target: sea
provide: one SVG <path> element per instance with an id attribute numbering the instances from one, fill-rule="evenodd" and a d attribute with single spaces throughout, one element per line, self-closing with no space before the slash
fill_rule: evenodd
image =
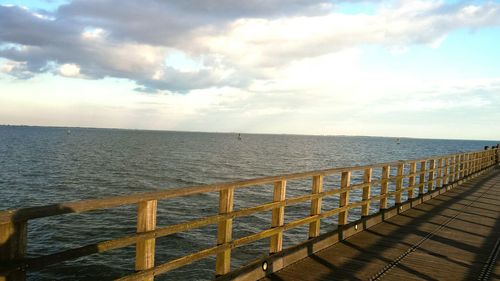
<path id="1" fill-rule="evenodd" d="M 255 134 L 233 133 L 217 133 L 50 127 L 12 126 L 0 126 L 0 210 L 5 210 L 96 198 L 124 195 L 269 176 L 339 167 L 369 164 L 480 150 L 487 146 L 497 145 L 497 141 L 428 139 L 349 136 L 326 136 Z M 136 226 L 136 206 L 131 205 L 79 214 L 71 214 L 31 220 L 28 225 L 27 257 L 36 257 L 105 240 L 134 234 Z M 54 265 L 42 270 L 28 272 L 28 280 L 110 280 L 134 272 L 135 247 L 131 246 Z M 193 196 L 159 201 L 157 225 L 161 227 L 218 213 L 218 192 Z M 214 246 L 216 242 L 216 226 L 212 225 L 160 238 L 156 241 L 156 265 L 191 253 Z M 210 280 L 214 278 L 215 258 L 207 258 L 157 277 L 156 280 Z M 235 210 L 272 201 L 272 185 L 264 185 L 235 191 Z M 232 238 L 240 238 L 270 227 L 271 213 L 265 212 L 234 220 Z M 232 269 L 266 255 L 269 241 L 265 239 L 232 251 Z M 311 192 L 309 180 L 287 182 L 287 198 Z M 284 248 L 307 239 L 307 226 L 285 232 Z M 286 222 L 308 215 L 310 203 L 306 203 L 285 208 Z M 321 221 L 322 233 L 336 228 L 337 219 L 333 217 Z M 338 201 L 337 197 L 324 200 L 324 208 L 334 208 Z M 325 189 L 335 188 L 338 177 L 325 182 Z M 359 213 L 353 212 L 349 219 L 354 220 Z"/>

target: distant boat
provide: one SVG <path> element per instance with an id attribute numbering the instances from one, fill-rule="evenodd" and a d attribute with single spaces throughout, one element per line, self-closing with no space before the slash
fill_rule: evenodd
<path id="1" fill-rule="evenodd" d="M 398 144 L 400 144 L 400 139 L 398 137 L 396 140 L 396 144 L 400 145 Z"/>
<path id="2" fill-rule="evenodd" d="M 70 135 L 71 134 L 71 130 L 69 128 L 67 131 L 67 135 Z"/>

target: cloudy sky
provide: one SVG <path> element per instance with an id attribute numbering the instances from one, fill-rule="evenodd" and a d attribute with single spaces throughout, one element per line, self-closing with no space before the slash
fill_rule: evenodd
<path id="1" fill-rule="evenodd" d="M 255 0 L 238 1 L 228 0 L 127 0 L 28 0 L 22 1 L 0 0 L 0 124 L 16 124 L 229 132 L 394 136 L 500 140 L 500 1 L 397 1 Z"/>

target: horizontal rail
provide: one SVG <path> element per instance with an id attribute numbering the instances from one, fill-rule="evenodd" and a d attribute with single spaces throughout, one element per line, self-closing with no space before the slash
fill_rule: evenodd
<path id="1" fill-rule="evenodd" d="M 79 213 L 102 209 L 134 204 L 144 201 L 155 200 L 162 200 L 199 194 L 204 193 L 216 192 L 230 188 L 245 188 L 257 185 L 261 185 L 270 184 L 282 180 L 292 180 L 303 179 L 318 175 L 326 176 L 332 174 L 350 171 L 362 170 L 368 168 L 380 168 L 384 166 L 390 166 L 397 165 L 402 163 L 406 164 L 414 162 L 426 161 L 432 159 L 458 156 L 463 154 L 448 154 L 450 155 L 423 158 L 411 160 L 405 160 L 369 165 L 345 167 L 328 169 L 297 173 L 293 173 L 277 176 L 272 176 L 253 179 L 203 185 L 172 189 L 146 193 L 141 193 L 125 196 L 117 196 L 105 198 L 92 199 L 41 206 L 0 211 L 0 224 L 19 221 L 23 221 L 40 218 L 72 213 Z"/>

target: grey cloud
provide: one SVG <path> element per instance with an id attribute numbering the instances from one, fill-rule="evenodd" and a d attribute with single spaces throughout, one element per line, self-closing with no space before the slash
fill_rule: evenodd
<path id="1" fill-rule="evenodd" d="M 246 85 L 246 79 L 233 76 L 228 78 L 218 77 L 206 69 L 194 72 L 181 72 L 163 65 L 140 64 L 142 62 L 127 62 L 131 65 L 127 69 L 119 66 L 132 59 L 126 55 L 117 56 L 115 52 L 123 44 L 140 44 L 164 47 L 184 48 L 192 43 L 193 33 L 196 29 L 204 28 L 204 32 L 222 30 L 225 23 L 240 17 L 253 17 L 276 16 L 299 12 L 303 9 L 313 13 L 317 7 L 317 13 L 325 9 L 317 5 L 322 1 L 293 0 L 255 1 L 236 2 L 231 1 L 160 1 L 76 0 L 61 7 L 52 14 L 46 11 L 36 11 L 42 18 L 23 8 L 0 6 L 0 44 L 19 44 L 22 48 L 12 47 L 0 48 L 0 57 L 24 63 L 11 70 L 10 74 L 19 78 L 29 78 L 38 73 L 53 70 L 50 65 L 70 63 L 78 64 L 82 74 L 91 79 L 110 77 L 126 78 L 135 81 L 145 89 L 166 90 L 184 92 L 195 89 L 228 85 Z M 81 33 L 87 28 L 101 28 L 107 31 L 107 42 L 87 42 L 81 38 Z M 163 68 L 165 74 L 162 80 L 151 79 L 157 67 Z M 132 58 L 137 54 L 130 54 Z"/>
<path id="2" fill-rule="evenodd" d="M 112 31 L 111 37 L 121 40 L 132 40 L 145 43 L 163 45 L 189 44 L 190 33 L 199 28 L 203 28 L 204 33 L 210 32 L 217 33 L 226 23 L 239 18 L 275 17 L 296 14 L 314 14 L 325 13 L 328 1 L 322 0 L 276 0 L 264 1 L 258 0 L 240 1 L 222 0 L 214 1 L 196 0 L 178 1 L 174 0 L 168 1 L 152 0 L 148 1 L 92 0 L 76 0 L 69 4 L 61 6 L 57 13 L 57 17 L 76 22 L 81 25 L 96 25 Z"/>
<path id="3" fill-rule="evenodd" d="M 19 78 L 25 79 L 42 72 L 55 72 L 54 66 L 70 63 L 79 65 L 81 76 L 91 79 L 100 79 L 106 77 L 126 78 L 136 82 L 139 90 L 151 92 L 165 90 L 182 93 L 194 89 L 228 86 L 245 87 L 255 80 L 271 78 L 266 74 L 266 69 L 278 68 L 297 58 L 314 57 L 359 44 L 374 43 L 384 43 L 370 37 L 367 31 L 351 34 L 336 33 L 335 28 L 343 29 L 339 26 L 324 26 L 333 30 L 331 35 L 311 40 L 281 41 L 276 37 L 264 42 L 250 42 L 251 52 L 257 51 L 263 59 L 256 65 L 243 65 L 238 60 L 246 54 L 214 60 L 210 49 L 197 43 L 198 36 L 223 35 L 231 28 L 231 23 L 240 18 L 262 18 L 269 19 L 297 15 L 323 15 L 332 9 L 331 1 L 319 0 L 260 0 L 238 1 L 227 0 L 211 1 L 200 0 L 168 1 L 152 0 L 144 1 L 94 0 L 75 0 L 61 7 L 52 13 L 47 11 L 38 11 L 42 18 L 23 8 L 0 6 L 0 56 L 19 63 L 8 72 Z M 383 36 L 391 44 L 428 43 L 456 28 L 477 27 L 500 24 L 500 9 L 498 4 L 483 4 L 476 20 L 467 22 L 461 21 L 457 15 L 465 5 L 444 5 L 425 14 L 407 15 L 414 23 L 407 34 L 397 30 L 382 30 Z M 189 72 L 177 70 L 165 64 L 164 60 L 169 48 L 176 48 L 204 58 L 204 69 Z M 104 40 L 84 40 L 81 33 L 90 28 L 102 28 L 106 33 Z M 146 46 L 157 58 L 151 61 L 145 60 L 140 46 Z M 231 75 L 220 75 L 219 67 L 233 71 Z M 22 47 L 5 47 L 5 44 L 17 44 Z M 158 70 L 163 74 L 153 79 Z"/>

